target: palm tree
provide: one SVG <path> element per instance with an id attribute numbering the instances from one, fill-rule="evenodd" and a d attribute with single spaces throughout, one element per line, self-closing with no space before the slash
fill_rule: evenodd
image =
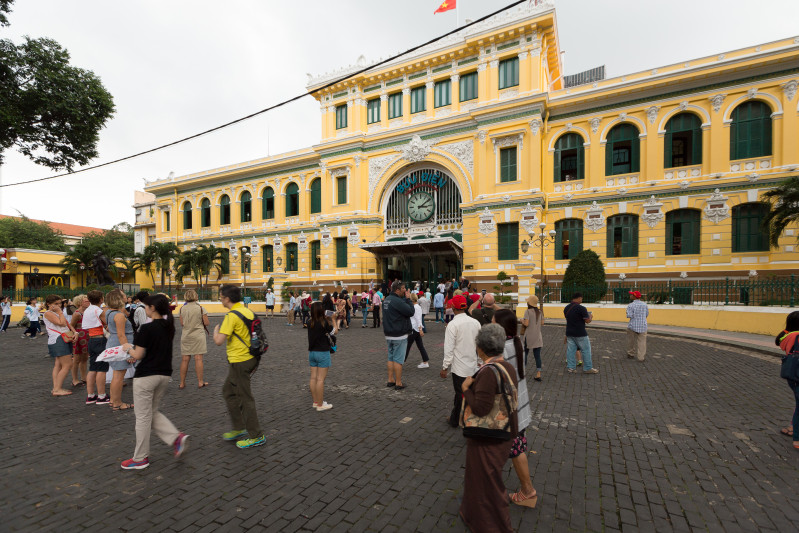
<path id="1" fill-rule="evenodd" d="M 197 248 L 197 260 L 200 271 L 205 277 L 204 283 L 200 286 L 208 286 L 209 276 L 212 270 L 216 270 L 217 274 L 217 281 L 222 277 L 222 264 L 224 249 L 213 246 L 208 246 L 202 245 Z"/>
<path id="2" fill-rule="evenodd" d="M 794 223 L 799 222 L 799 177 L 794 176 L 781 183 L 779 186 L 763 194 L 762 198 L 771 204 L 771 209 L 764 219 L 762 223 L 763 228 L 768 232 L 770 245 L 777 248 L 779 239 L 786 227 Z"/>
<path id="3" fill-rule="evenodd" d="M 143 272 L 150 277 L 153 283 L 153 288 L 155 285 L 155 280 L 154 276 L 155 270 L 155 260 L 153 255 L 148 253 L 136 253 L 132 261 L 132 264 L 134 271 L 139 271 Z M 146 248 L 144 252 L 147 252 Z"/>
<path id="4" fill-rule="evenodd" d="M 156 270 L 160 270 L 161 274 L 161 287 L 165 287 L 165 281 L 166 271 L 170 269 L 171 262 L 180 251 L 176 244 L 172 242 L 159 242 L 157 241 L 145 247 L 144 254 L 150 256 L 154 261 Z"/>
<path id="5" fill-rule="evenodd" d="M 62 274 L 77 275 L 85 271 L 91 263 L 92 258 L 90 251 L 79 245 L 69 252 L 59 261 L 59 265 L 62 267 L 61 272 Z"/>
<path id="6" fill-rule="evenodd" d="M 182 284 L 185 277 L 190 276 L 199 286 L 202 278 L 202 273 L 198 264 L 198 251 L 194 249 L 181 252 L 175 259 L 174 265 L 176 281 L 178 284 Z"/>

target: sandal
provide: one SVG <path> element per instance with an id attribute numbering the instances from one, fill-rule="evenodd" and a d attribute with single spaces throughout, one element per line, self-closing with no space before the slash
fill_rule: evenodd
<path id="1" fill-rule="evenodd" d="M 537 493 L 534 488 L 532 496 L 525 496 L 521 489 L 515 493 L 510 493 L 510 498 L 512 502 L 518 505 L 533 508 L 535 508 L 537 501 Z"/>
<path id="2" fill-rule="evenodd" d="M 538 371 L 535 376 L 534 379 L 535 381 L 539 381 L 540 383 L 542 380 L 541 373 L 542 372 Z"/>
<path id="3" fill-rule="evenodd" d="M 793 433 L 793 428 L 789 426 L 790 427 L 782 428 L 780 431 L 780 433 L 786 436 L 792 437 Z"/>
<path id="4" fill-rule="evenodd" d="M 386 385 L 386 387 L 395 387 L 396 385 L 396 383 L 394 382 L 387 382 Z"/>
<path id="5" fill-rule="evenodd" d="M 72 387 L 74 388 L 78 388 L 82 386 L 85 386 L 86 383 L 84 381 L 80 381 L 76 383 L 72 383 Z"/>
<path id="6" fill-rule="evenodd" d="M 117 406 L 112 406 L 112 410 L 116 411 L 132 409 L 134 407 L 133 404 L 122 403 Z"/>
<path id="7" fill-rule="evenodd" d="M 64 390 L 56 392 L 57 391 L 52 391 L 52 396 L 64 396 L 73 394 L 72 391 Z"/>

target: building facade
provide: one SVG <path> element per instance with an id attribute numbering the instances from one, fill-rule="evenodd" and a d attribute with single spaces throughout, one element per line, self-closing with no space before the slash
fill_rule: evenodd
<path id="1" fill-rule="evenodd" d="M 563 76 L 554 8 L 549 1 L 528 2 L 393 61 L 370 68 L 364 62 L 308 80 L 308 91 L 320 103 L 322 142 L 304 150 L 184 176 L 150 182 L 145 189 L 155 195 L 156 239 L 173 241 L 183 248 L 208 243 L 230 249 L 223 282 L 242 284 L 245 252 L 251 252 L 246 285 L 259 286 L 272 276 L 300 288 L 338 285 L 359 288 L 373 280 L 400 277 L 408 281 L 434 282 L 461 274 L 490 289 L 501 270 L 521 281 L 543 272 L 551 281 L 561 278 L 570 258 L 586 247 L 598 252 L 610 277 L 642 278 L 746 276 L 753 269 L 778 275 L 797 270 L 796 228 L 787 230 L 775 249 L 758 226 L 768 208 L 760 195 L 787 177 L 799 175 L 799 38 L 790 38 L 609 79 Z M 540 249 L 521 245 L 538 237 L 541 222 L 551 243 L 540 257 Z"/>

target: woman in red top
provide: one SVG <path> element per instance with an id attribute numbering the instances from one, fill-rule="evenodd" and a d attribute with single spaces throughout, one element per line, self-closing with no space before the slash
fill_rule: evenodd
<path id="1" fill-rule="evenodd" d="M 785 330 L 776 336 L 775 343 L 786 353 L 786 357 L 792 357 L 799 358 L 799 311 L 794 311 L 787 316 Z M 794 448 L 799 449 L 799 372 L 792 378 L 786 378 L 789 386 L 792 390 L 794 394 L 796 403 L 791 426 L 782 429 L 781 433 L 785 435 L 793 437 L 793 444 Z"/>
<path id="2" fill-rule="evenodd" d="M 72 382 L 73 388 L 86 385 L 87 367 L 89 355 L 88 352 L 88 331 L 82 328 L 83 314 L 90 304 L 86 295 L 81 294 L 73 298 L 72 302 L 76 309 L 71 318 L 71 325 L 76 333 L 73 346 Z"/>

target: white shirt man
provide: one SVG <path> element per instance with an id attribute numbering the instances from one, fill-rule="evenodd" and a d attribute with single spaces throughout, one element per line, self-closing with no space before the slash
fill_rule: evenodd
<path id="1" fill-rule="evenodd" d="M 292 292 L 290 297 L 287 315 L 287 325 L 293 326 L 293 324 L 295 317 L 295 312 L 298 306 L 298 299 Z"/>
<path id="2" fill-rule="evenodd" d="M 418 299 L 418 304 L 420 307 L 422 312 L 422 316 L 421 318 L 423 331 L 426 333 L 426 327 L 424 326 L 424 322 L 427 313 L 429 313 L 430 308 L 431 304 L 430 300 L 427 296 L 428 293 Z"/>
<path id="3" fill-rule="evenodd" d="M 455 394 L 453 406 L 449 419 L 450 427 L 458 427 L 462 400 L 462 386 L 467 377 L 474 375 L 478 368 L 478 358 L 476 350 L 475 339 L 481 328 L 480 323 L 466 313 L 468 306 L 466 298 L 461 295 L 455 295 L 451 301 L 455 316 L 446 327 L 445 338 L 443 368 L 440 373 L 441 377 L 445 379 L 451 366 L 452 378 Z"/>
<path id="4" fill-rule="evenodd" d="M 267 293 L 266 293 L 265 297 L 267 312 L 267 318 L 274 315 L 275 296 L 271 289 L 267 289 Z"/>

